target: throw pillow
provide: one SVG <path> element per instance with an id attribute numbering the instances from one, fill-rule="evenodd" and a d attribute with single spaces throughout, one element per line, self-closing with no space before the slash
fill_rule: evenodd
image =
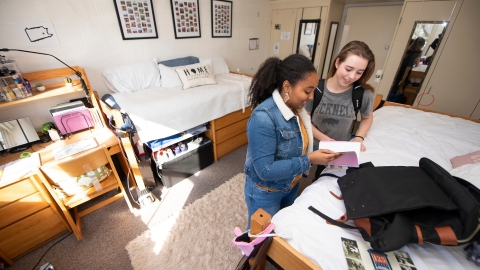
<path id="1" fill-rule="evenodd" d="M 179 68 L 175 68 L 178 75 L 183 83 L 183 90 L 198 86 L 205 85 L 213 84 L 217 84 L 216 79 L 215 81 L 214 75 L 209 65 L 207 65 L 200 63 L 202 64 L 198 64 L 186 66 Z"/>
<path id="2" fill-rule="evenodd" d="M 183 83 L 178 74 L 176 71 L 176 69 L 187 67 L 189 67 L 199 65 L 207 65 L 211 66 L 212 62 L 212 58 L 208 58 L 201 60 L 199 64 L 185 65 L 184 66 L 170 67 L 159 63 L 158 65 L 160 72 L 162 80 L 162 87 L 167 88 L 182 87 Z"/>
<path id="3" fill-rule="evenodd" d="M 456 168 L 466 164 L 471 164 L 480 163 L 480 151 L 476 151 L 476 152 L 469 153 L 464 155 L 454 157 L 450 159 L 451 163 L 453 168 Z"/>
<path id="4" fill-rule="evenodd" d="M 116 68 L 108 69 L 101 73 L 108 88 L 114 92 L 125 93 L 134 92 L 152 87 L 157 87 L 161 85 L 160 74 L 156 63 L 156 59 L 150 60 L 127 65 Z"/>
<path id="5" fill-rule="evenodd" d="M 187 56 L 189 57 L 178 58 L 167 60 L 161 61 L 157 64 L 162 64 L 169 67 L 175 67 L 188 65 L 195 64 L 200 62 L 198 58 L 193 56 Z"/>

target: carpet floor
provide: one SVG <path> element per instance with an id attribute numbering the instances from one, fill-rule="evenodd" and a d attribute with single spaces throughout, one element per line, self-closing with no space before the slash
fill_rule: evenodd
<path id="1" fill-rule="evenodd" d="M 245 180 L 245 175 L 240 173 L 201 198 L 197 200 L 169 218 L 139 236 L 128 244 L 126 248 L 133 266 L 135 270 L 150 269 L 232 269 L 241 258 L 241 251 L 231 245 L 231 241 L 234 236 L 233 231 L 234 227 L 245 228 L 247 223 L 246 208 L 243 191 Z"/>

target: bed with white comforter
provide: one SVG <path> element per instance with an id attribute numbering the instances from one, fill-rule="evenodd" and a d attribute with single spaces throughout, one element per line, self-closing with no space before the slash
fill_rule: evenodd
<path id="1" fill-rule="evenodd" d="M 205 85 L 184 90 L 180 87 L 166 88 L 160 86 L 156 87 L 151 87 L 137 92 L 129 93 L 113 93 L 112 95 L 124 111 L 127 112 L 135 125 L 140 139 L 145 142 L 161 138 L 165 138 L 179 133 L 223 116 L 227 114 L 241 109 L 245 109 L 248 90 L 252 79 L 241 74 L 217 74 L 215 78 L 218 84 Z"/>
<path id="2" fill-rule="evenodd" d="M 467 164 L 453 169 L 450 159 L 456 156 L 460 156 L 480 150 L 480 124 L 463 119 L 401 107 L 391 106 L 386 106 L 374 112 L 374 122 L 364 142 L 367 151 L 360 154 L 361 163 L 371 162 L 376 166 L 418 166 L 419 158 L 426 157 L 432 160 L 454 175 L 469 181 L 480 188 L 480 164 Z M 352 264 L 348 265 L 341 239 L 341 237 L 357 241 L 364 269 L 374 269 L 369 255 L 366 250 L 370 248 L 369 243 L 363 240 L 359 232 L 355 230 L 349 230 L 326 224 L 324 219 L 310 211 L 307 207 L 312 206 L 327 215 L 336 219 L 346 213 L 343 201 L 335 199 L 330 193 L 341 194 L 335 177 L 322 177 L 305 189 L 292 206 L 283 209 L 274 216 L 272 221 L 276 226 L 276 232 L 280 234 L 288 231 L 294 236 L 284 240 L 310 260 L 324 269 L 347 269 L 352 268 Z M 462 246 L 452 247 L 438 246 L 426 243 L 422 245 L 410 244 L 397 251 L 387 252 L 388 259 L 393 269 L 478 269 L 473 262 L 467 260 Z M 414 264 L 414 268 L 408 263 L 399 263 L 395 256 L 405 256 L 407 252 Z M 335 168 L 327 168 L 328 172 L 341 176 L 345 174 L 345 169 Z"/>

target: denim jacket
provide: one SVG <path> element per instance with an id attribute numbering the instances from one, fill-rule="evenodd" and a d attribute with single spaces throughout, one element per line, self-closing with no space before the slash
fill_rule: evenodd
<path id="1" fill-rule="evenodd" d="M 278 90 L 275 90 L 270 98 L 267 99 L 256 107 L 249 119 L 247 126 L 248 146 L 244 171 L 247 178 L 255 183 L 281 191 L 287 191 L 294 178 L 310 169 L 311 165 L 307 155 L 302 155 L 303 145 L 301 128 L 299 121 L 303 121 L 306 130 L 309 138 L 309 144 L 307 150 L 307 154 L 312 152 L 313 144 L 313 138 L 312 127 L 310 117 L 304 108 L 297 110 L 299 118 L 290 110 L 284 102 Z"/>

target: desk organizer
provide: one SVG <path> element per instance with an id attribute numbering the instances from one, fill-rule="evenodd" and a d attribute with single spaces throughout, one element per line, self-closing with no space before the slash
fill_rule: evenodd
<path id="1" fill-rule="evenodd" d="M 94 126 L 94 124 L 89 110 L 86 108 L 81 110 L 73 112 L 57 115 L 53 116 L 54 121 L 61 134 L 64 135 L 92 127 Z"/>

